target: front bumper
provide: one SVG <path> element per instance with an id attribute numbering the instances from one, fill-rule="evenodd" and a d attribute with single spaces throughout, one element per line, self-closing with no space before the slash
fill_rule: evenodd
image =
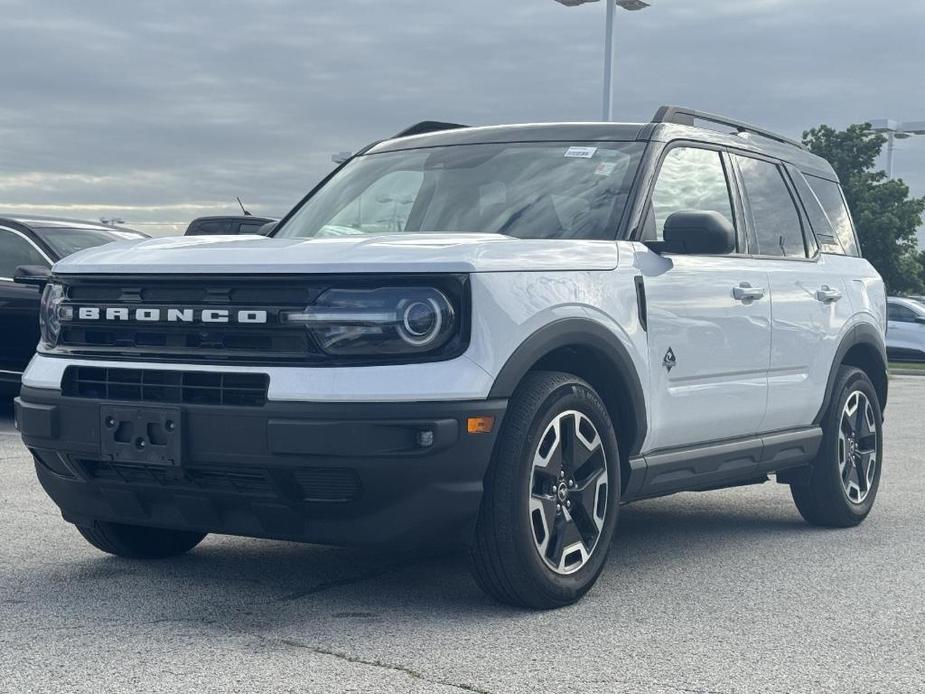
<path id="1" fill-rule="evenodd" d="M 80 525 L 95 520 L 198 531 L 332 544 L 413 544 L 443 539 L 455 541 L 471 528 L 481 500 L 482 484 L 507 403 L 503 400 L 408 403 L 302 403 L 270 401 L 262 406 L 181 405 L 182 454 L 179 466 L 107 460 L 101 441 L 101 407 L 156 407 L 156 403 L 124 402 L 62 396 L 59 391 L 24 387 L 15 405 L 17 426 L 34 457 L 39 481 L 69 521 Z M 466 419 L 477 416 L 495 417 L 492 433 L 468 434 Z"/>

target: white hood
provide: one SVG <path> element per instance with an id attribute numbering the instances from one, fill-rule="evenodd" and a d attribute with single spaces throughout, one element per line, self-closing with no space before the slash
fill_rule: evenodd
<path id="1" fill-rule="evenodd" d="M 163 238 L 117 242 L 79 252 L 58 262 L 54 267 L 56 273 L 164 274 L 183 273 L 243 273 L 266 274 L 437 272 L 547 271 L 560 270 L 610 270 L 617 266 L 617 244 L 613 241 L 567 240 L 520 240 L 496 234 L 410 233 L 316 239 L 279 239 L 251 236 L 199 236 Z"/>

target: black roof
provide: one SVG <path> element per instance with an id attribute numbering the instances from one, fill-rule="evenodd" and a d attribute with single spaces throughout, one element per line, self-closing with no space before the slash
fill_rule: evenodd
<path id="1" fill-rule="evenodd" d="M 677 106 L 662 106 L 648 123 L 581 122 L 537 123 L 469 127 L 454 123 L 426 121 L 413 125 L 392 138 L 373 144 L 360 154 L 377 153 L 419 148 L 458 145 L 521 142 L 592 142 L 693 140 L 768 155 L 790 163 L 805 172 L 833 180 L 837 178 L 830 164 L 822 158 L 813 154 L 801 143 L 761 127 L 719 115 Z M 711 125 L 704 128 L 700 123 Z"/>

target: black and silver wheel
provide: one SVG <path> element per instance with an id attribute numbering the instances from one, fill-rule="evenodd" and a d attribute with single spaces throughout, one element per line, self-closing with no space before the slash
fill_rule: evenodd
<path id="1" fill-rule="evenodd" d="M 569 410 L 558 415 L 549 423 L 534 453 L 529 488 L 529 510 L 534 544 L 539 555 L 551 570 L 558 574 L 567 575 L 579 570 L 593 554 L 604 526 L 608 502 L 607 458 L 601 437 L 591 420 L 579 411 Z"/>
<path id="2" fill-rule="evenodd" d="M 876 417 L 870 400 L 861 389 L 850 392 L 842 412 L 838 438 L 837 457 L 840 477 L 848 499 L 855 504 L 862 504 L 870 494 L 878 463 L 878 437 Z"/>
<path id="3" fill-rule="evenodd" d="M 849 527 L 860 523 L 872 508 L 879 484 L 882 454 L 882 419 L 879 401 L 872 383 L 864 372 L 852 367 L 842 367 L 839 371 L 831 402 L 822 422 L 823 439 L 808 483 L 791 485 L 792 495 L 800 513 L 810 524 L 833 527 Z"/>
<path id="4" fill-rule="evenodd" d="M 619 480 L 619 456 L 615 432 L 604 403 L 590 385 L 569 373 L 539 372 L 528 375 L 511 399 L 486 482 L 472 554 L 475 577 L 484 590 L 497 599 L 510 604 L 546 609 L 567 605 L 579 599 L 593 585 L 603 568 L 617 519 Z"/>

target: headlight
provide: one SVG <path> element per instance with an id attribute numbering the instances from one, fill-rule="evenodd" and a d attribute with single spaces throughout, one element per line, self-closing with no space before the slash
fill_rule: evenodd
<path id="1" fill-rule="evenodd" d="M 45 287 L 42 295 L 40 309 L 40 326 L 42 343 L 47 347 L 52 348 L 56 346 L 60 332 L 61 320 L 71 320 L 72 307 L 60 306 L 65 297 L 65 291 L 62 285 L 49 282 Z"/>
<path id="2" fill-rule="evenodd" d="M 324 352 L 333 355 L 383 355 L 428 353 L 441 349 L 458 331 L 458 319 L 452 303 L 443 292 L 433 287 L 404 287 L 384 287 L 372 289 L 346 289 L 336 288 L 325 291 L 314 304 L 301 311 L 283 312 L 282 319 L 287 322 L 304 324 Z"/>

